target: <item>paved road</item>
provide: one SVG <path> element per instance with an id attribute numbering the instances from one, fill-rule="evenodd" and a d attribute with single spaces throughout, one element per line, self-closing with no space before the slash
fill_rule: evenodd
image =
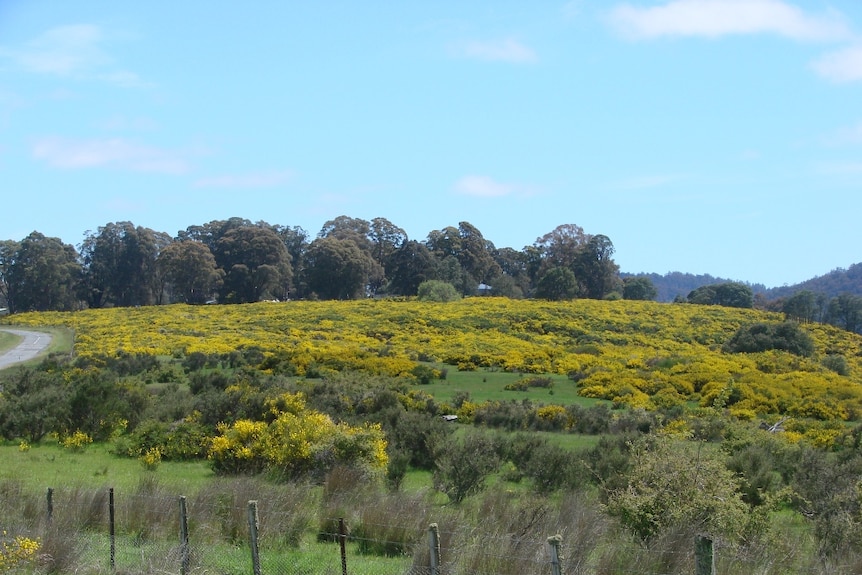
<path id="1" fill-rule="evenodd" d="M 41 353 L 47 348 L 51 341 L 51 335 L 46 333 L 7 328 L 2 328 L 2 331 L 8 332 L 14 334 L 23 338 L 21 342 L 15 347 L 0 355 L 0 369 L 6 368 L 12 365 L 32 359 Z"/>

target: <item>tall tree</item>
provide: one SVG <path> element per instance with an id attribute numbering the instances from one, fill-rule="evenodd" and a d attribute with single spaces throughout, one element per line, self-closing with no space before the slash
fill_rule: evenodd
<path id="1" fill-rule="evenodd" d="M 719 305 L 728 307 L 749 308 L 753 307 L 754 299 L 753 292 L 749 286 L 736 282 L 724 282 L 726 283 L 713 284 L 699 287 L 690 292 L 687 299 L 689 303 L 705 305 Z"/>
<path id="2" fill-rule="evenodd" d="M 405 295 L 409 296 L 416 295 L 419 285 L 428 280 L 437 279 L 437 262 L 432 254 L 425 245 L 414 240 L 408 240 L 388 256 L 385 265 L 389 282 L 389 293 L 396 295 Z"/>
<path id="3" fill-rule="evenodd" d="M 209 247 L 211 251 L 215 252 L 217 242 L 230 230 L 241 227 L 246 227 L 254 225 L 250 220 L 237 217 L 233 217 L 226 220 L 214 220 L 202 225 L 189 226 L 185 231 L 178 232 L 178 240 L 194 240 L 202 243 Z"/>
<path id="4" fill-rule="evenodd" d="M 269 299 L 284 299 L 288 297 L 292 274 L 290 256 L 283 241 L 272 228 L 255 225 L 234 228 L 225 233 L 216 243 L 216 248 L 213 253 L 217 264 L 225 273 L 224 281 L 221 290 L 221 300 L 226 303 L 246 303 Z"/>
<path id="5" fill-rule="evenodd" d="M 570 268 L 563 266 L 558 266 L 550 269 L 541 277 L 537 285 L 535 296 L 538 298 L 556 301 L 573 299 L 578 296 L 579 290 L 577 278 Z"/>
<path id="6" fill-rule="evenodd" d="M 842 294 L 831 299 L 829 303 L 827 312 L 830 324 L 838 326 L 848 331 L 857 332 L 862 332 L 862 297 L 850 294 Z"/>
<path id="7" fill-rule="evenodd" d="M 364 296 L 371 275 L 378 266 L 369 253 L 359 248 L 352 239 L 339 239 L 335 237 L 323 237 L 313 241 L 308 249 L 307 256 L 306 278 L 309 290 L 322 299 L 356 299 Z"/>
<path id="8" fill-rule="evenodd" d="M 74 247 L 64 243 L 58 238 L 49 238 L 38 232 L 34 231 L 21 241 L 13 256 L 13 260 L 8 271 L 8 303 L 11 311 L 26 311 L 71 310 L 76 308 L 78 300 L 77 296 L 82 275 L 82 268 Z"/>
<path id="9" fill-rule="evenodd" d="M 274 229 L 282 240 L 286 247 L 291 259 L 291 265 L 293 272 L 293 291 L 296 297 L 303 297 L 305 292 L 304 281 L 305 257 L 309 244 L 309 233 L 299 226 L 287 227 L 276 226 Z"/>
<path id="10" fill-rule="evenodd" d="M 404 243 L 408 238 L 405 231 L 385 218 L 378 217 L 371 220 L 370 225 L 370 230 L 368 236 L 372 244 L 372 257 L 385 268 L 385 263 L 390 255 Z"/>
<path id="11" fill-rule="evenodd" d="M 157 294 L 155 262 L 164 236 L 148 228 L 136 227 L 130 222 L 117 222 L 100 227 L 95 234 L 88 232 L 81 246 L 81 255 L 83 260 L 86 298 L 91 307 L 149 305 L 155 301 Z"/>
<path id="12" fill-rule="evenodd" d="M 537 239 L 532 246 L 538 250 L 543 262 L 543 270 L 537 270 L 539 276 L 548 269 L 554 267 L 567 267 L 574 270 L 578 257 L 590 238 L 581 227 L 574 224 L 563 224 L 558 226 L 552 231 Z"/>
<path id="13" fill-rule="evenodd" d="M 0 306 L 9 307 L 9 275 L 15 260 L 15 255 L 19 247 L 19 243 L 13 240 L 2 240 L 0 243 Z"/>
<path id="14" fill-rule="evenodd" d="M 210 249 L 201 242 L 193 240 L 185 240 L 172 243 L 162 250 L 157 260 L 158 267 L 168 285 L 173 296 L 170 300 L 193 304 L 203 303 L 209 299 L 222 284 L 225 275 L 223 270 L 217 267 L 215 259 Z"/>
<path id="15" fill-rule="evenodd" d="M 371 232 L 371 224 L 365 220 L 341 215 L 332 220 L 325 222 L 317 238 L 334 238 L 342 240 L 351 240 L 362 250 L 371 254 L 372 250 L 372 242 L 370 238 Z"/>
<path id="16" fill-rule="evenodd" d="M 781 309 L 789 319 L 793 319 L 802 322 L 816 321 L 818 313 L 817 294 L 809 290 L 803 290 L 796 293 L 784 300 Z"/>
<path id="17" fill-rule="evenodd" d="M 622 295 L 625 300 L 636 300 L 651 301 L 656 299 L 657 295 L 657 290 L 651 280 L 648 276 L 638 276 L 634 277 L 628 277 L 623 280 L 623 290 Z"/>
<path id="18" fill-rule="evenodd" d="M 426 241 L 426 245 L 441 263 L 439 278 L 453 284 L 465 295 L 474 295 L 479 283 L 489 283 L 502 273 L 499 265 L 493 258 L 494 245 L 486 240 L 478 229 L 468 222 L 460 222 L 458 228 L 450 226 L 430 232 Z M 452 263 L 452 259 L 457 261 L 460 271 L 455 269 Z"/>
<path id="19" fill-rule="evenodd" d="M 590 237 L 585 245 L 577 253 L 573 269 L 580 282 L 582 295 L 594 299 L 601 299 L 614 290 L 617 282 L 619 269 L 613 259 L 614 247 L 611 241 L 607 236 L 599 234 Z"/>

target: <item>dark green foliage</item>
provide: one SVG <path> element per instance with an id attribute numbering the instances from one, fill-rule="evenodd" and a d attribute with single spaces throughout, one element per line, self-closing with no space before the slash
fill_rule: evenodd
<path id="1" fill-rule="evenodd" d="M 451 284 L 441 280 L 428 280 L 419 285 L 417 291 L 418 299 L 422 301 L 439 302 L 445 302 L 454 301 L 460 299 L 461 295 L 455 287 Z"/>
<path id="2" fill-rule="evenodd" d="M 579 293 L 579 285 L 574 273 L 571 269 L 564 267 L 554 267 L 547 271 L 539 280 L 536 288 L 535 297 L 554 301 L 567 300 L 576 298 Z"/>
<path id="3" fill-rule="evenodd" d="M 835 354 L 828 354 L 821 362 L 823 366 L 839 375 L 844 376 L 849 375 L 849 368 L 846 359 L 843 355 Z"/>
<path id="4" fill-rule="evenodd" d="M 73 373 L 70 383 L 69 413 L 65 431 L 70 432 L 81 431 L 89 435 L 96 441 L 107 440 L 113 433 L 126 426 L 132 429 L 136 426 L 152 398 L 139 381 L 133 380 L 118 382 L 115 372 L 107 370 L 90 370 L 80 373 Z"/>
<path id="5" fill-rule="evenodd" d="M 447 495 L 452 502 L 461 503 L 468 497 L 481 491 L 488 477 L 499 467 L 501 446 L 498 440 L 488 434 L 471 430 L 460 439 L 451 439 L 438 445 L 435 451 L 435 469 L 433 477 L 435 488 Z"/>
<path id="6" fill-rule="evenodd" d="M 689 293 L 687 299 L 689 303 L 707 305 L 719 305 L 728 307 L 747 308 L 753 307 L 753 290 L 747 285 L 735 282 L 728 282 L 710 285 L 699 287 Z"/>
<path id="7" fill-rule="evenodd" d="M 8 440 L 23 438 L 32 443 L 37 442 L 49 433 L 62 431 L 69 416 L 69 395 L 61 374 L 25 368 L 20 368 L 6 374 L 0 382 L 0 435 Z"/>
<path id="8" fill-rule="evenodd" d="M 408 412 L 401 410 L 391 410 L 383 422 L 388 441 L 392 450 L 399 454 L 406 454 L 409 465 L 415 468 L 430 470 L 434 469 L 436 455 L 439 448 L 451 441 L 454 426 L 438 417 L 426 413 Z"/>
<path id="9" fill-rule="evenodd" d="M 426 385 L 431 383 L 433 380 L 438 378 L 439 372 L 433 368 L 420 364 L 413 367 L 412 373 L 417 379 L 418 383 Z"/>
<path id="10" fill-rule="evenodd" d="M 753 353 L 774 350 L 780 350 L 804 357 L 812 356 L 814 349 L 813 341 L 809 334 L 801 329 L 798 323 L 791 321 L 786 321 L 778 324 L 757 323 L 741 327 L 723 346 L 723 351 L 727 353 Z"/>
<path id="11" fill-rule="evenodd" d="M 159 363 L 157 358 L 151 354 L 130 354 L 120 351 L 116 355 L 103 357 L 105 367 L 112 370 L 122 377 L 134 374 L 140 374 L 146 371 L 153 370 L 158 367 Z"/>
<path id="12" fill-rule="evenodd" d="M 159 450 L 163 459 L 177 461 L 184 460 L 199 459 L 205 456 L 209 442 L 205 429 L 195 423 L 182 421 L 173 423 L 167 423 L 154 420 L 148 420 L 143 422 L 121 442 L 117 443 L 116 450 L 118 454 L 134 457 L 139 456 L 154 448 Z"/>
<path id="13" fill-rule="evenodd" d="M 585 481 L 581 481 L 586 472 L 586 468 L 580 461 L 578 457 L 569 450 L 551 443 L 542 436 L 518 433 L 507 442 L 506 458 L 515 466 L 519 476 L 530 479 L 533 487 L 537 492 L 546 493 L 566 488 L 574 488 Z"/>
<path id="14" fill-rule="evenodd" d="M 798 495 L 795 505 L 798 510 L 812 521 L 822 555 L 829 555 L 862 545 L 862 497 L 858 488 L 860 475 L 862 475 L 862 456 L 857 452 L 853 452 L 842 458 L 836 458 L 826 452 L 809 448 L 802 450 L 798 457 L 792 484 L 795 491 Z"/>
<path id="15" fill-rule="evenodd" d="M 774 452 L 775 444 L 755 443 L 736 450 L 728 459 L 727 467 L 740 478 L 740 490 L 744 501 L 751 506 L 759 506 L 767 502 L 766 497 L 777 492 L 783 485 L 781 476 L 778 472 L 778 460 L 783 454 Z"/>
<path id="16" fill-rule="evenodd" d="M 618 434 L 601 437 L 595 447 L 584 452 L 583 461 L 587 468 L 590 481 L 598 486 L 601 498 L 606 501 L 609 495 L 625 487 L 632 464 L 631 444 L 638 436 L 634 434 Z"/>
<path id="17" fill-rule="evenodd" d="M 658 294 L 656 289 L 651 279 L 647 276 L 640 276 L 636 277 L 628 277 L 623 279 L 623 288 L 622 295 L 625 300 L 639 300 L 650 301 L 655 300 Z"/>
<path id="18" fill-rule="evenodd" d="M 571 422 L 573 422 L 570 431 L 575 433 L 594 435 L 607 433 L 611 417 L 610 409 L 603 403 L 599 403 L 589 407 L 584 407 L 576 404 L 572 404 L 566 407 Z"/>
<path id="19" fill-rule="evenodd" d="M 522 430 L 526 429 L 529 415 L 533 410 L 533 404 L 527 399 L 520 401 L 513 400 L 509 401 L 485 402 L 479 405 L 474 412 L 474 423 L 478 425 L 484 425 L 489 427 L 500 428 L 510 431 Z"/>

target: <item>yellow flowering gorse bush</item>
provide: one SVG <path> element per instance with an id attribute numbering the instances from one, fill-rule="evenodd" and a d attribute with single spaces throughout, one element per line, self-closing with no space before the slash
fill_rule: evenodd
<path id="1" fill-rule="evenodd" d="M 748 418 L 773 413 L 820 419 L 856 420 L 862 411 L 862 338 L 830 326 L 810 323 L 802 327 L 814 339 L 815 355 L 805 358 L 778 351 L 726 354 L 720 348 L 740 327 L 754 323 L 784 321 L 781 314 L 723 307 L 630 301 L 576 300 L 568 303 L 497 298 L 470 298 L 448 303 L 379 300 L 269 303 L 231 306 L 171 306 L 18 314 L 4 318 L 4 322 L 35 326 L 60 325 L 76 332 L 75 354 L 95 361 L 121 353 L 180 357 L 195 352 L 217 357 L 246 348 L 259 348 L 272 369 L 288 364 L 298 377 L 314 369 L 318 376 L 349 369 L 378 375 L 410 377 L 418 362 L 436 362 L 467 369 L 490 368 L 522 373 L 575 374 L 582 395 L 649 409 L 692 401 L 709 407 L 718 392 L 733 380 L 735 389 L 727 405 Z M 848 374 L 840 375 L 824 366 L 825 358 L 837 355 L 845 359 Z M 408 409 L 420 409 L 425 397 L 409 396 L 401 399 Z"/>

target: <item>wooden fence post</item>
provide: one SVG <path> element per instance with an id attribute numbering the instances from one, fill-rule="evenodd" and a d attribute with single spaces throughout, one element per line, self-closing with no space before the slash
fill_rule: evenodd
<path id="1" fill-rule="evenodd" d="M 115 561 L 116 551 L 115 524 L 114 488 L 112 486 L 109 490 L 109 527 L 110 549 L 110 566 L 112 571 L 114 571 L 116 567 Z"/>
<path id="2" fill-rule="evenodd" d="M 430 562 L 430 575 L 439 575 L 440 569 L 440 546 L 438 524 L 436 523 L 429 524 L 429 540 Z"/>
<path id="3" fill-rule="evenodd" d="M 252 500 L 248 502 L 248 513 L 249 531 L 250 543 L 254 575 L 261 575 L 258 541 L 258 536 L 259 522 L 257 501 Z"/>
<path id="4" fill-rule="evenodd" d="M 710 538 L 703 536 L 697 536 L 695 543 L 695 569 L 696 575 L 716 575 L 714 557 L 714 551 L 713 542 Z"/>
<path id="5" fill-rule="evenodd" d="M 181 565 L 181 575 L 187 575 L 189 570 L 190 562 L 189 536 L 188 527 L 188 520 L 186 502 L 186 496 L 179 496 L 180 527 L 180 543 Z"/>
<path id="6" fill-rule="evenodd" d="M 47 521 L 49 527 L 52 523 L 53 517 L 53 488 L 49 487 L 47 491 Z"/>
<path id="7" fill-rule="evenodd" d="M 338 528 L 339 530 L 339 541 L 342 571 L 342 575 L 347 575 L 347 566 L 346 543 L 347 536 L 346 535 L 346 527 L 344 518 L 339 518 Z"/>
<path id="8" fill-rule="evenodd" d="M 552 575 L 562 575 L 561 564 L 562 557 L 560 552 L 560 548 L 562 540 L 562 535 L 556 535 L 547 538 L 548 548 L 549 546 L 551 569 Z"/>

